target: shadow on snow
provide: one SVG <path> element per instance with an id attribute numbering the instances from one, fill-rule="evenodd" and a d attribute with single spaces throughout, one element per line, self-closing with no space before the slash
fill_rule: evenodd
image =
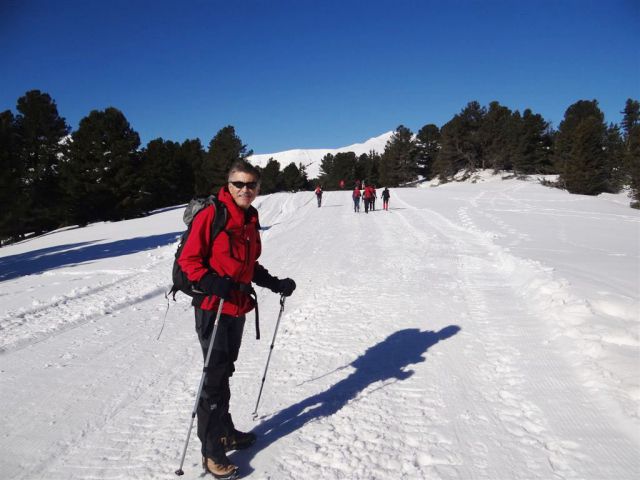
<path id="1" fill-rule="evenodd" d="M 426 361 L 424 355 L 428 349 L 440 341 L 448 339 L 460 331 L 460 326 L 450 325 L 437 332 L 414 329 L 406 329 L 394 333 L 378 344 L 368 349 L 349 366 L 355 369 L 351 374 L 328 389 L 280 411 L 256 427 L 253 431 L 258 437 L 256 444 L 249 449 L 230 456 L 233 462 L 239 466 L 244 475 L 253 471 L 250 465 L 251 459 L 261 450 L 280 439 L 301 428 L 309 422 L 333 415 L 354 399 L 370 385 L 394 379 L 399 382 L 410 377 L 414 371 L 405 369 L 410 365 Z"/>
<path id="2" fill-rule="evenodd" d="M 182 232 L 173 232 L 163 234 L 119 240 L 108 243 L 84 242 L 54 246 L 10 256 L 0 258 L 0 281 L 5 281 L 27 275 L 35 274 L 54 269 L 93 261 L 101 259 L 126 255 L 159 247 L 175 242 Z"/>

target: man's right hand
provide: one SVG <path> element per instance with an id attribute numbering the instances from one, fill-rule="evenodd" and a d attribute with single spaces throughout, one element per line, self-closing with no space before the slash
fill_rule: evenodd
<path id="1" fill-rule="evenodd" d="M 208 295 L 214 295 L 225 300 L 228 300 L 234 287 L 235 283 L 229 276 L 221 277 L 207 272 L 198 283 L 203 292 L 204 292 Z"/>

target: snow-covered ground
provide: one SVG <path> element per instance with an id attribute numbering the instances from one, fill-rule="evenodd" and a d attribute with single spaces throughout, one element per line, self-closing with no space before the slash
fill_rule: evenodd
<path id="1" fill-rule="evenodd" d="M 279 308 L 277 295 L 259 290 L 263 340 L 256 342 L 250 315 L 233 384 L 232 410 L 237 426 L 260 434 L 255 447 L 229 455 L 247 479 L 590 479 L 640 479 L 640 213 L 619 196 L 584 197 L 541 186 L 536 182 L 483 177 L 485 181 L 447 184 L 435 188 L 391 189 L 391 210 L 354 214 L 349 192 L 325 192 L 323 208 L 317 208 L 312 193 L 276 194 L 259 198 L 265 265 L 276 275 L 294 277 L 299 288 L 286 302 L 256 422 L 252 416 Z M 201 372 L 201 358 L 188 300 L 182 296 L 170 307 L 162 336 L 157 340 L 167 306 L 165 298 L 177 236 L 183 229 L 180 207 L 139 219 L 64 230 L 0 249 L 0 477 L 8 479 L 170 479 L 178 465 Z M 193 433 L 187 455 L 184 479 L 202 479 L 198 438 Z"/>

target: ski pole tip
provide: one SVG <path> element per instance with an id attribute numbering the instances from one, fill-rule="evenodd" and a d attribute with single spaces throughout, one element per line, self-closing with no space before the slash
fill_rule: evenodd
<path id="1" fill-rule="evenodd" d="M 181 469 L 179 469 L 175 471 L 175 473 L 177 476 L 181 476 L 184 475 L 184 471 Z"/>

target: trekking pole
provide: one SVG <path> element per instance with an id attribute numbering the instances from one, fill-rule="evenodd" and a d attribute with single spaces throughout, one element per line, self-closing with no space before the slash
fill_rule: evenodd
<path id="1" fill-rule="evenodd" d="M 166 293 L 165 294 L 165 298 L 167 301 L 167 308 L 164 315 L 162 326 L 158 335 L 156 339 L 157 341 L 160 339 L 161 335 L 162 334 L 165 327 L 166 321 L 170 306 L 169 298 L 168 296 L 169 292 L 168 292 Z"/>
<path id="2" fill-rule="evenodd" d="M 280 299 L 280 303 L 281 307 L 279 313 L 276 324 L 273 337 L 268 356 L 267 361 L 262 379 L 261 385 L 255 408 L 253 414 L 253 420 L 255 421 L 258 416 L 257 411 L 264 385 L 268 368 L 276 337 L 280 320 L 284 310 L 285 298 L 283 294 Z"/>
<path id="3" fill-rule="evenodd" d="M 194 406 L 191 417 L 190 425 L 188 431 L 183 451 L 179 469 L 174 472 L 179 476 L 184 475 L 183 466 L 190 437 L 197 411 L 197 408 L 202 391 L 205 380 L 209 362 L 213 348 L 215 339 L 217 332 L 224 302 L 221 298 L 220 301 L 215 320 L 214 327 L 208 349 L 198 390 Z"/>

